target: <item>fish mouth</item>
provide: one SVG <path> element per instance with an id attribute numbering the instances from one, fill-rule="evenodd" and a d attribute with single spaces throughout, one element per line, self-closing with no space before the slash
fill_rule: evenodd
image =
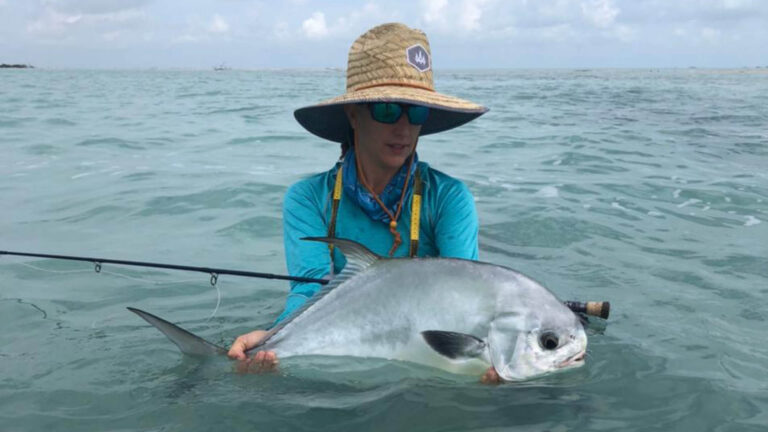
<path id="1" fill-rule="evenodd" d="M 576 354 L 560 363 L 557 367 L 560 368 L 564 368 L 568 367 L 579 366 L 584 363 L 586 353 L 587 352 L 583 351 Z"/>

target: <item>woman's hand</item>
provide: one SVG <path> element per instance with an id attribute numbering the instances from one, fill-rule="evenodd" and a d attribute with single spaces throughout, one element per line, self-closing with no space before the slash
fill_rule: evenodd
<path id="1" fill-rule="evenodd" d="M 259 351 L 250 358 L 247 357 L 246 351 L 255 346 L 266 336 L 267 332 L 263 330 L 256 330 L 240 336 L 234 341 L 228 353 L 228 357 L 238 361 L 236 368 L 237 372 L 242 373 L 261 373 L 275 370 L 279 362 L 276 355 L 273 351 Z"/>
<path id="2" fill-rule="evenodd" d="M 493 367 L 490 367 L 484 374 L 481 378 L 481 383 L 486 384 L 499 384 L 503 382 L 503 381 Z"/>

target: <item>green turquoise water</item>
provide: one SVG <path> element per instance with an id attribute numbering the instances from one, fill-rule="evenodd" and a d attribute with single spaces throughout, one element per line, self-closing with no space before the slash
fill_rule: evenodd
<path id="1" fill-rule="evenodd" d="M 183 357 L 161 334 L 125 309 L 126 305 L 143 308 L 226 346 L 241 332 L 267 325 L 281 310 L 288 286 L 282 282 L 222 276 L 214 289 L 205 274 L 106 266 L 96 275 L 91 264 L 0 256 L 0 426 L 3 431 L 182 430 L 575 430 L 768 430 L 768 402 L 768 75 L 746 71 L 678 70 L 513 70 L 505 71 L 438 71 L 437 89 L 488 105 L 492 110 L 472 124 L 420 140 L 420 159 L 467 182 L 476 199 L 480 220 L 480 259 L 520 270 L 547 285 L 563 299 L 610 300 L 614 309 L 606 325 L 591 332 L 586 367 L 520 384 L 487 387 L 475 380 L 405 363 L 368 359 L 284 358 L 276 375 L 238 376 L 225 358 L 204 362 Z M 281 196 L 292 182 L 333 165 L 339 148 L 304 132 L 293 119 L 292 110 L 343 92 L 343 71 L 94 71 L 0 70 L 0 249 L 212 266 L 283 274 Z"/>

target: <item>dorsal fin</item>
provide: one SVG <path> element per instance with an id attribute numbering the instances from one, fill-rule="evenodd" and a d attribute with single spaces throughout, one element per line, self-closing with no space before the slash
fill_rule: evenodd
<path id="1" fill-rule="evenodd" d="M 302 306 L 271 329 L 261 343 L 249 350 L 258 350 L 264 345 L 279 331 L 287 326 L 295 319 L 337 287 L 352 277 L 363 271 L 382 258 L 361 244 L 354 241 L 340 238 L 316 237 L 304 237 L 302 240 L 322 242 L 332 244 L 339 248 L 347 260 L 347 263 L 341 273 L 331 280 L 303 304 Z"/>
<path id="2" fill-rule="evenodd" d="M 382 258 L 363 245 L 357 242 L 351 240 L 339 238 L 319 237 L 305 237 L 300 240 L 323 242 L 334 245 L 343 253 L 347 261 L 344 270 L 351 269 L 357 269 L 356 272 L 361 271 Z"/>

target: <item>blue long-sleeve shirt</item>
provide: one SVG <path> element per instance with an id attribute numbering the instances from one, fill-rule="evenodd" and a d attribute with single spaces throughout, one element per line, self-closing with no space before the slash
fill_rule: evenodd
<path id="1" fill-rule="evenodd" d="M 423 184 L 422 203 L 419 227 L 418 257 L 433 256 L 462 258 L 476 260 L 478 256 L 478 219 L 472 195 L 462 182 L 430 167 L 425 162 L 419 162 L 418 166 Z M 283 206 L 284 242 L 288 272 L 292 275 L 311 278 L 322 278 L 330 273 L 331 262 L 328 246 L 324 243 L 300 240 L 304 237 L 326 237 L 331 215 L 333 186 L 338 168 L 334 167 L 329 171 L 311 176 L 292 185 L 286 193 Z M 387 224 L 373 220 L 350 198 L 342 194 L 336 219 L 336 237 L 357 241 L 379 255 L 387 256 L 394 240 Z M 320 285 L 316 283 L 291 282 L 291 288 L 284 310 L 275 322 L 280 321 L 289 315 L 320 289 Z M 410 238 L 412 187 L 406 193 L 405 206 L 396 226 L 404 242 L 395 250 L 394 257 L 408 257 Z M 334 274 L 338 274 L 347 262 L 336 247 L 334 251 Z"/>

